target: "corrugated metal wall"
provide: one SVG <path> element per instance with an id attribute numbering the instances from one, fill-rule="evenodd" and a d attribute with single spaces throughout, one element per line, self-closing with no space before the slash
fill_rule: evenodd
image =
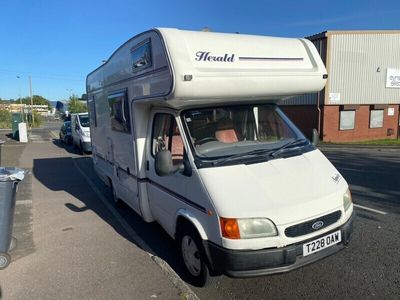
<path id="1" fill-rule="evenodd" d="M 333 33 L 329 36 L 330 52 L 330 63 L 326 104 L 391 104 L 400 103 L 400 89 L 386 88 L 386 73 L 388 68 L 400 69 L 400 33 L 383 33 Z M 340 93 L 340 101 L 332 103 L 329 99 L 329 93 Z"/>
<path id="2" fill-rule="evenodd" d="M 279 105 L 316 105 L 317 101 L 317 93 L 312 93 L 314 94 L 307 94 L 296 96 L 295 97 L 279 101 Z M 323 100 L 321 97 L 321 101 L 323 101 Z"/>
<path id="3" fill-rule="evenodd" d="M 279 105 L 316 105 L 317 103 L 317 97 L 318 93 L 314 93 L 312 94 L 308 94 L 296 96 L 292 98 L 286 100 L 280 101 Z M 317 39 L 312 41 L 321 57 L 325 65 L 326 63 L 326 49 L 327 39 L 325 38 L 320 38 L 322 39 Z M 320 103 L 323 103 L 323 93 L 321 93 Z"/>

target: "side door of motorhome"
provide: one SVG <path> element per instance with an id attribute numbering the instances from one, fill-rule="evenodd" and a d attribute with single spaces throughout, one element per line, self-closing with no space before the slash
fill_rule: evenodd
<path id="1" fill-rule="evenodd" d="M 108 94 L 107 101 L 110 107 L 110 112 L 111 134 L 106 138 L 107 150 L 106 154 L 107 158 L 112 164 L 114 168 L 114 177 L 113 184 L 119 197 L 123 199 L 139 214 L 141 213 L 139 204 L 136 165 L 136 156 L 134 142 L 134 129 L 131 123 L 132 115 L 130 109 L 128 93 L 127 89 L 123 89 L 116 92 L 111 92 Z"/>

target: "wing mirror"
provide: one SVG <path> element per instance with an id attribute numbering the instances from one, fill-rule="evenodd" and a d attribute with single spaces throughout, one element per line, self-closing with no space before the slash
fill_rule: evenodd
<path id="1" fill-rule="evenodd" d="M 158 151 L 155 157 L 155 170 L 158 176 L 168 176 L 173 174 L 177 172 L 181 172 L 182 174 L 186 176 L 190 176 L 191 174 L 191 169 L 189 164 L 184 162 L 176 166 L 173 165 L 173 162 L 171 152 L 168 150 L 160 150 L 162 151 Z"/>

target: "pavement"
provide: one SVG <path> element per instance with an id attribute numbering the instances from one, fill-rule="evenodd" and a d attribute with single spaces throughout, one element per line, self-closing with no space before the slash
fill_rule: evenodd
<path id="1" fill-rule="evenodd" d="M 33 130 L 30 143 L 18 147 L 22 149 L 19 159 L 17 154 L 10 150 L 15 148 L 13 141 L 8 141 L 4 157 L 7 165 L 18 166 L 30 171 L 29 175 L 21 184 L 17 194 L 17 200 L 14 230 L 13 234 L 18 240 L 18 247 L 11 252 L 12 262 L 7 269 L 0 271 L 0 298 L 9 299 L 178 299 L 194 298 L 181 285 L 174 282 L 162 268 L 162 264 L 155 262 L 154 256 L 143 250 L 108 209 L 99 200 L 99 196 L 88 184 L 73 162 L 76 155 L 68 152 L 54 143 L 50 130 Z"/>

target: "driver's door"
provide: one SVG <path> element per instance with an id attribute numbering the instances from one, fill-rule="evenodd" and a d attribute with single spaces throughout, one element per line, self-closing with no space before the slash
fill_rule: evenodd
<path id="1" fill-rule="evenodd" d="M 185 148 L 176 119 L 175 115 L 169 112 L 160 111 L 152 113 L 152 118 L 149 135 L 151 138 L 147 147 L 147 156 L 148 160 L 147 165 L 148 191 L 149 203 L 153 217 L 162 225 L 165 230 L 171 234 L 174 232 L 173 221 L 177 210 L 182 207 L 187 195 L 187 187 L 192 177 L 183 175 L 180 171 L 168 176 L 160 176 L 156 174 L 155 167 L 155 156 L 158 151 L 163 150 L 169 150 L 172 155 L 173 163 L 175 166 L 182 164 L 185 154 Z"/>

